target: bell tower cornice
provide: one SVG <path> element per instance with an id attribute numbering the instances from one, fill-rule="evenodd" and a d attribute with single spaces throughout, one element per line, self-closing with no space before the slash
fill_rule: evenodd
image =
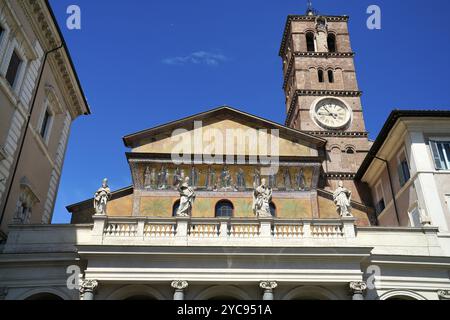
<path id="1" fill-rule="evenodd" d="M 298 21 L 311 22 L 315 22 L 318 16 L 312 15 L 289 15 L 286 22 L 279 52 L 279 56 L 282 57 L 284 55 L 288 38 L 291 33 L 291 28 L 292 22 Z M 329 22 L 349 22 L 349 17 L 345 15 L 343 16 L 338 16 L 320 15 L 323 17 Z"/>

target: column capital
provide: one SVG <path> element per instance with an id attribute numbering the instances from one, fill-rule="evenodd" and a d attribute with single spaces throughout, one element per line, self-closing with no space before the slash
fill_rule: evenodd
<path id="1" fill-rule="evenodd" d="M 83 279 L 80 286 L 80 293 L 83 294 L 87 292 L 89 292 L 94 293 L 98 287 L 98 282 L 97 280 L 87 279 Z"/>
<path id="2" fill-rule="evenodd" d="M 450 290 L 439 290 L 437 293 L 440 299 L 443 300 L 450 300 Z"/>
<path id="3" fill-rule="evenodd" d="M 350 290 L 351 290 L 353 294 L 362 294 L 367 290 L 367 286 L 366 282 L 362 281 L 354 281 L 349 283 Z"/>
<path id="4" fill-rule="evenodd" d="M 186 289 L 189 285 L 189 283 L 187 281 L 183 280 L 176 280 L 171 282 L 171 287 L 177 290 L 182 290 Z"/>
<path id="5" fill-rule="evenodd" d="M 261 281 L 259 285 L 260 287 L 261 288 L 265 290 L 269 290 L 271 291 L 277 288 L 278 287 L 278 283 L 275 281 Z"/>

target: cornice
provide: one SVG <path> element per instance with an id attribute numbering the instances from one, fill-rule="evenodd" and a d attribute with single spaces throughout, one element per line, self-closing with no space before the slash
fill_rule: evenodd
<path id="1" fill-rule="evenodd" d="M 320 58 L 324 57 L 328 58 L 333 57 L 342 57 L 346 58 L 351 57 L 351 58 L 355 56 L 355 52 L 294 52 L 293 55 L 297 57 L 320 57 Z"/>
<path id="2" fill-rule="evenodd" d="M 67 107 L 73 119 L 81 115 L 90 113 L 90 111 L 81 88 L 80 84 L 72 63 L 64 41 L 54 20 L 50 9 L 47 2 L 43 0 L 20 0 L 20 4 L 34 31 L 45 52 L 64 44 L 64 48 L 58 51 L 53 54 L 49 55 L 49 62 L 60 89 L 64 92 L 63 96 L 66 101 Z"/>
<path id="3" fill-rule="evenodd" d="M 352 132 L 334 131 L 305 131 L 305 133 L 307 133 L 311 135 L 322 137 L 364 137 L 364 138 L 368 137 L 368 132 Z"/>
<path id="4" fill-rule="evenodd" d="M 286 24 L 284 30 L 280 48 L 279 53 L 280 56 L 282 56 L 284 52 L 287 38 L 290 32 L 290 28 L 293 21 L 315 21 L 317 17 L 318 16 L 300 15 L 289 15 L 287 18 Z M 348 22 L 349 18 L 348 16 L 333 16 L 321 15 L 326 18 L 328 22 Z"/>
<path id="5" fill-rule="evenodd" d="M 354 180 L 356 175 L 356 173 L 335 172 L 326 172 L 328 173 L 324 173 L 323 176 L 330 179 L 350 180 Z"/>
<path id="6" fill-rule="evenodd" d="M 300 96 L 325 96 L 348 97 L 359 97 L 362 95 L 362 91 L 340 90 L 316 90 L 313 89 L 309 90 L 296 90 L 293 95 L 285 123 L 286 126 L 288 126 L 294 111 L 297 99 Z"/>

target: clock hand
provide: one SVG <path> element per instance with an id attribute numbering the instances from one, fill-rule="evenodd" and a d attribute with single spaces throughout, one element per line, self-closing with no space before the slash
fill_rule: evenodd
<path id="1" fill-rule="evenodd" d="M 335 119 L 337 119 L 337 115 L 336 113 L 332 113 L 328 108 L 327 106 L 324 106 L 325 109 L 328 113 L 330 115 Z"/>

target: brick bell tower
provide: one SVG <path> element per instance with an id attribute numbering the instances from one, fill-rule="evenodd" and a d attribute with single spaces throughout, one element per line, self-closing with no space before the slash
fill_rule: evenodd
<path id="1" fill-rule="evenodd" d="M 284 90 L 286 98 L 287 126 L 327 139 L 326 151 L 327 159 L 323 165 L 323 172 L 322 187 L 331 190 L 335 188 L 339 180 L 348 180 L 347 185 L 357 191 L 353 183 L 354 176 L 370 148 L 371 144 L 368 139 L 363 116 L 361 101 L 361 92 L 358 86 L 354 62 L 354 54 L 351 47 L 348 29 L 348 16 L 327 16 L 317 14 L 309 2 L 308 10 L 305 15 L 292 15 L 288 16 L 280 51 L 280 55 L 283 61 Z M 360 197 L 356 191 L 355 196 Z"/>

